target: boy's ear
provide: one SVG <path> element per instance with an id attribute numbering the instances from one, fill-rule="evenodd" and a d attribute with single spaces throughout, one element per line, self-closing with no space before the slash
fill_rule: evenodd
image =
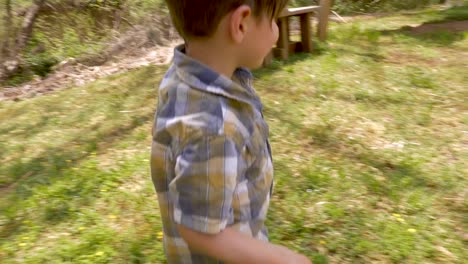
<path id="1" fill-rule="evenodd" d="M 252 12 L 251 8 L 247 5 L 242 5 L 233 11 L 229 22 L 230 35 L 234 42 L 238 43 L 242 42 L 245 36 L 248 31 L 249 21 L 250 18 L 251 20 Z"/>

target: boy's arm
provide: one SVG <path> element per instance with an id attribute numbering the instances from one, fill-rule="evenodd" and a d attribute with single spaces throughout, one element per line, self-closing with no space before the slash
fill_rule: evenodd
<path id="1" fill-rule="evenodd" d="M 186 143 L 176 155 L 175 164 L 175 177 L 169 185 L 169 193 L 174 202 L 174 220 L 178 225 L 179 233 L 193 251 L 232 264 L 241 263 L 267 264 L 310 263 L 303 257 L 285 248 L 257 240 L 232 229 L 227 226 L 231 212 L 232 199 L 234 198 L 238 177 L 244 173 L 247 167 L 247 160 L 241 148 L 232 138 L 225 135 L 218 135 L 194 139 Z"/>
<path id="2" fill-rule="evenodd" d="M 227 228 L 221 232 L 214 235 L 201 233 L 187 228 L 178 224 L 178 229 L 181 236 L 188 244 L 191 249 L 197 252 L 223 261 L 232 264 L 256 264 L 260 263 L 277 264 L 310 264 L 311 262 L 304 256 L 296 253 L 284 247 L 272 244 L 259 240 L 253 238 L 243 234 L 231 228 Z"/>

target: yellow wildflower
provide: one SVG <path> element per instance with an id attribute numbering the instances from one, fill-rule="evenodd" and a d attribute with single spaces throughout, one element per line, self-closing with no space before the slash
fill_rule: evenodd
<path id="1" fill-rule="evenodd" d="M 413 233 L 417 233 L 417 230 L 412 228 L 411 228 L 407 230 L 408 232 Z"/>
<path id="2" fill-rule="evenodd" d="M 157 237 L 159 239 L 163 239 L 163 235 L 164 237 L 163 232 L 159 231 L 161 232 L 158 232 Z"/>

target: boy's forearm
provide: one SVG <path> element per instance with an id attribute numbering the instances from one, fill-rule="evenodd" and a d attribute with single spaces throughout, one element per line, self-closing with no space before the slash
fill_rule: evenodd
<path id="1" fill-rule="evenodd" d="M 293 252 L 283 247 L 258 240 L 243 234 L 231 228 L 227 228 L 219 234 L 213 235 L 203 234 L 189 229 L 179 225 L 179 231 L 181 235 L 188 244 L 191 249 L 197 252 L 223 261 L 232 264 L 249 264 L 268 263 L 272 264 L 279 263 L 293 263 L 293 259 L 298 257 Z"/>

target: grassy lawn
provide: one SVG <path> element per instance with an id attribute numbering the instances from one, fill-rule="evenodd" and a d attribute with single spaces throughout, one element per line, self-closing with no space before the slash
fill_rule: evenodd
<path id="1" fill-rule="evenodd" d="M 363 19 L 342 25 L 333 25 L 328 45 L 319 45 L 317 54 L 294 56 L 288 63 L 276 62 L 268 68 L 257 71 L 256 87 L 266 106 L 265 115 L 270 125 L 275 167 L 276 186 L 268 221 L 271 240 L 307 254 L 317 263 L 463 263 L 467 259 L 468 227 L 467 147 L 468 49 L 468 33 L 429 32 L 421 35 L 410 34 L 402 27 L 433 21 L 468 19 L 467 7 L 441 12 L 433 9 L 372 19 Z M 0 258 L 2 263 L 164 263 L 160 216 L 149 172 L 150 133 L 157 100 L 157 86 L 167 67 L 150 66 L 96 81 L 89 85 L 19 102 L 0 102 Z"/>

